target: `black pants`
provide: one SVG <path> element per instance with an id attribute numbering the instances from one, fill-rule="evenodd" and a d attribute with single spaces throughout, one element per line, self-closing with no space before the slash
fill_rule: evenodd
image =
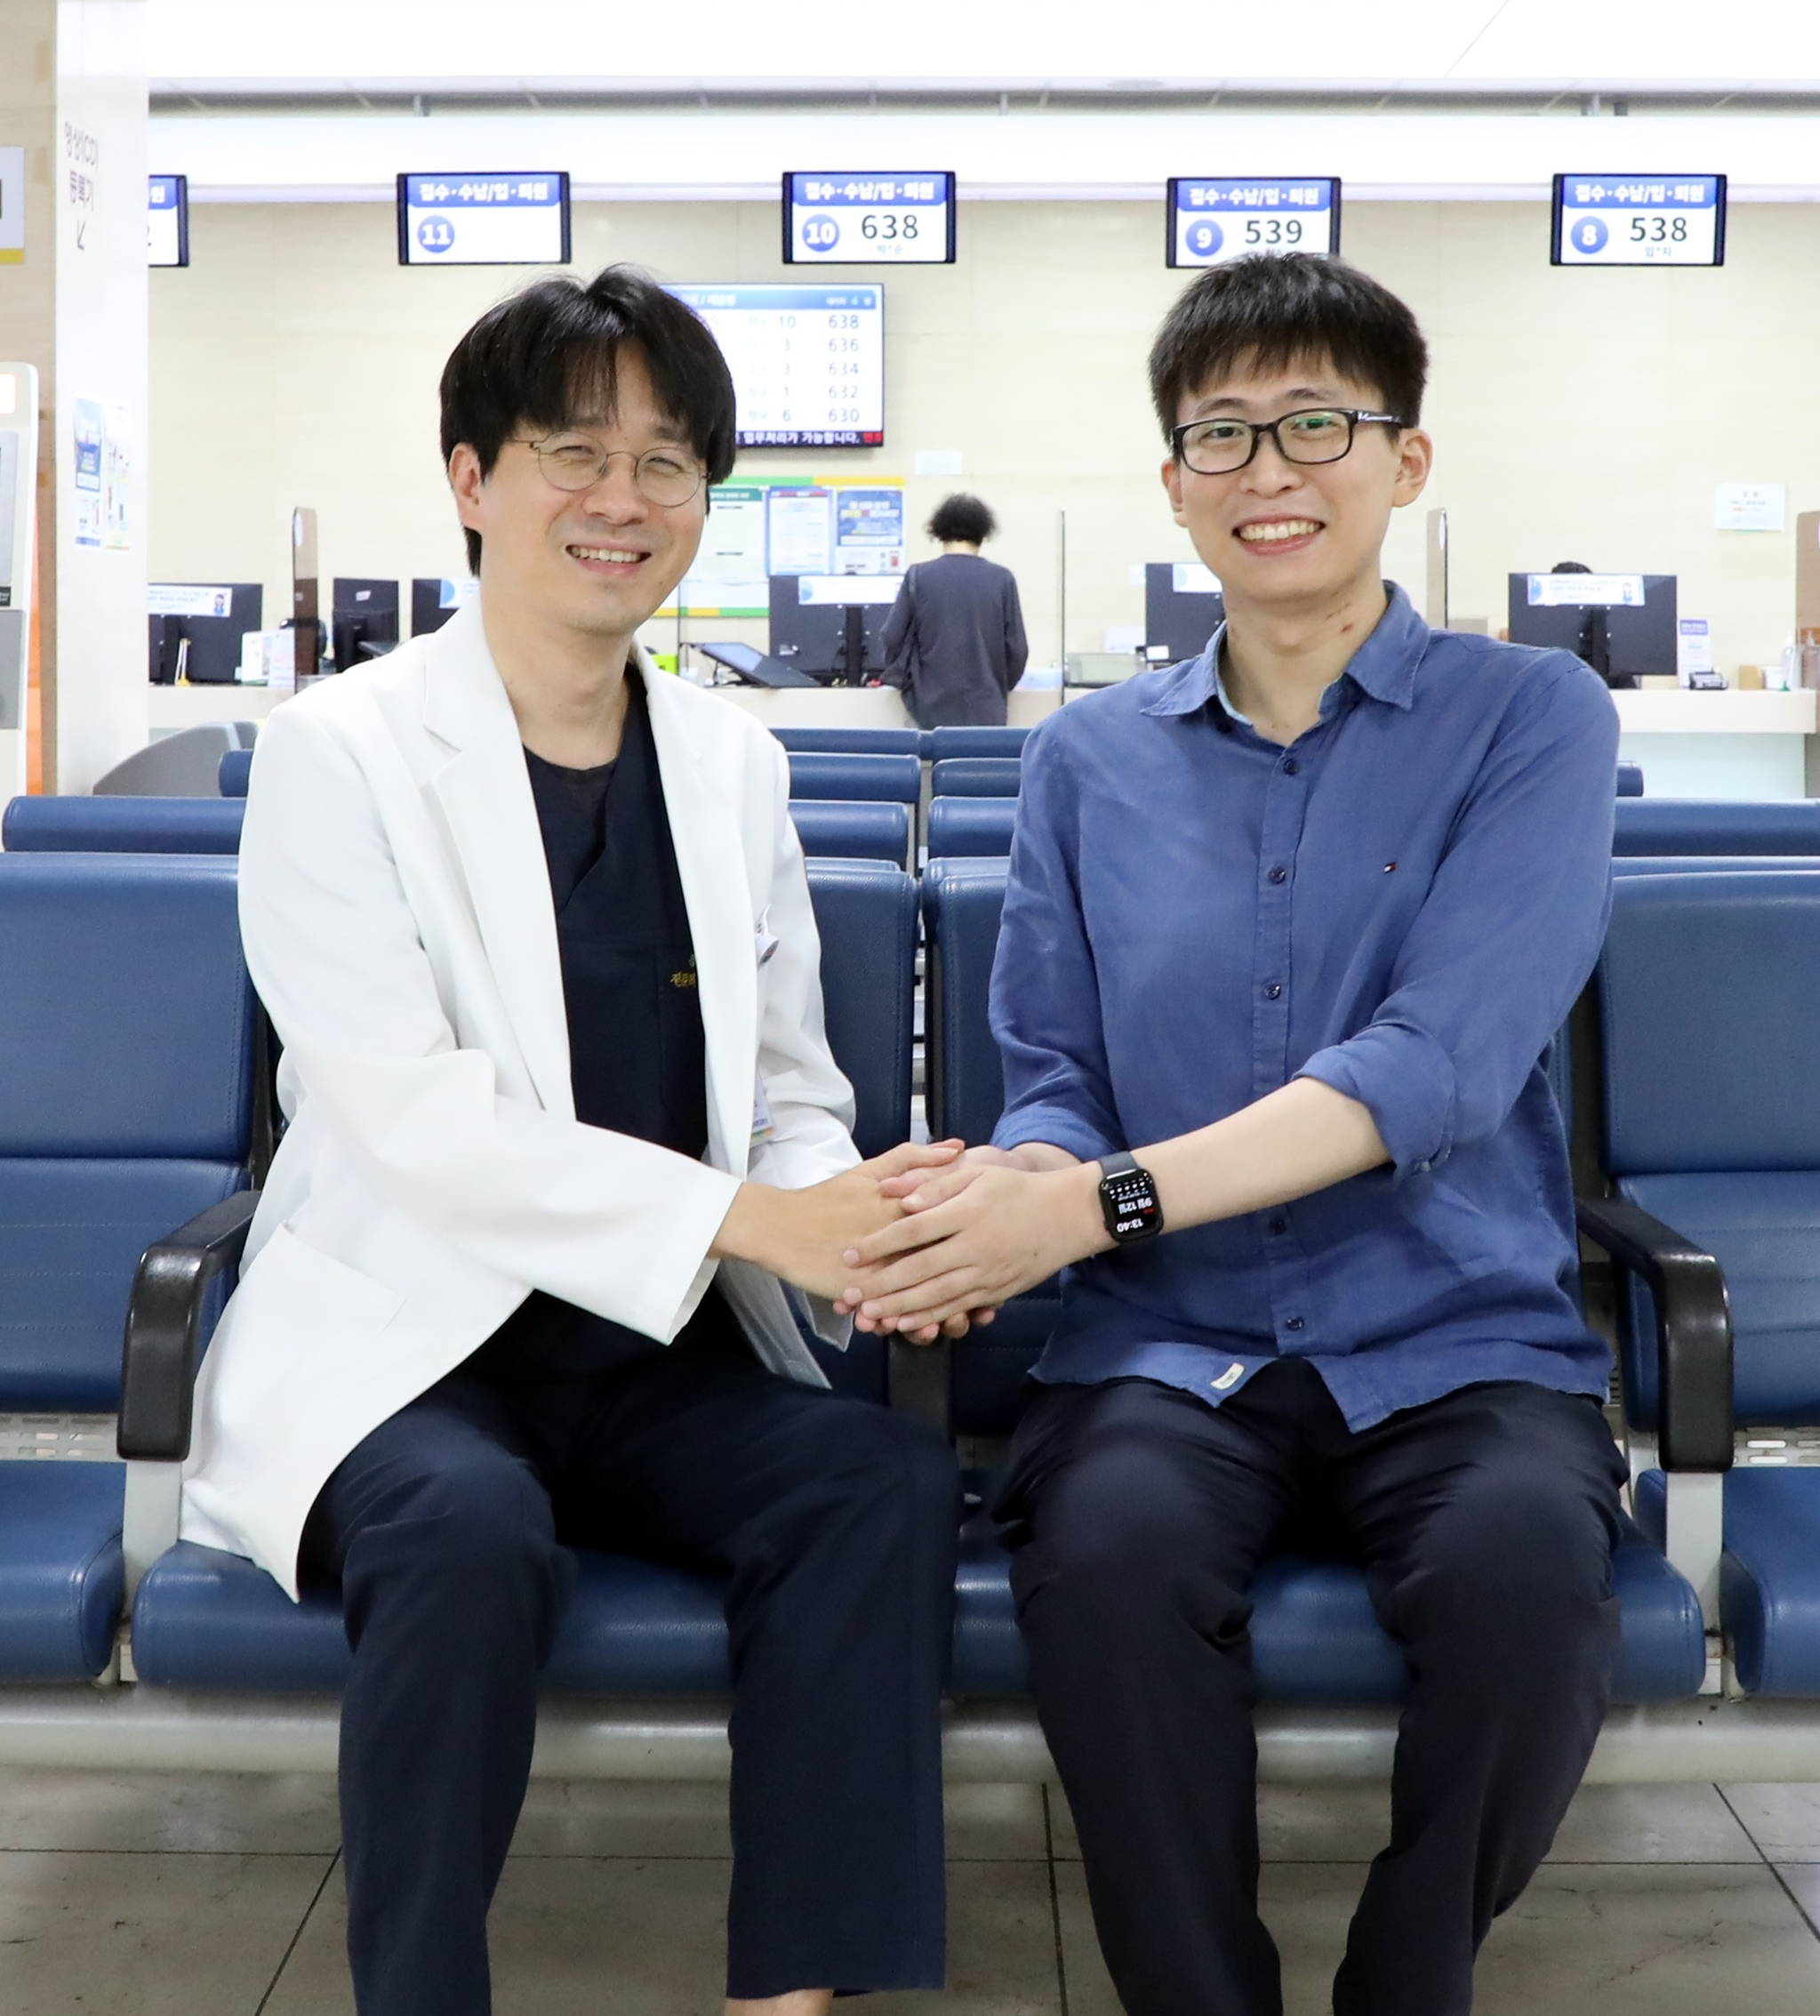
<path id="1" fill-rule="evenodd" d="M 341 1714 L 341 1784 L 352 1971 L 360 2016 L 484 2016 L 491 2003 L 484 1922 L 528 1783 L 538 1683 L 573 1582 L 572 1540 L 725 1571 L 734 1685 L 728 1995 L 758 1999 L 805 1988 L 939 1988 L 944 1948 L 939 1714 L 950 1636 L 959 1490 L 951 1454 L 939 1439 L 883 1408 L 784 1381 L 730 1341 L 663 1353 L 594 1381 L 512 1390 L 462 1369 L 368 1435 L 324 1486 L 305 1538 L 306 1563 L 340 1579 L 354 1662 Z"/>
<path id="2" fill-rule="evenodd" d="M 1609 1570 L 1624 1468 L 1595 1404 L 1518 1382 L 1472 1386 L 1354 1434 L 1305 1360 L 1269 1365 L 1218 1410 L 1169 1386 L 1141 1380 L 1044 1389 L 1020 1427 L 1000 1515 L 1010 1521 L 1015 1594 L 1042 1723 L 1078 1822 L 1095 1928 L 1128 2016 L 1279 2016 L 1279 1956 L 1256 1911 L 1258 1865 L 1247 1584 L 1261 1559 L 1287 1546 L 1344 1543 L 1365 1564 L 1378 1618 L 1407 1651 L 1415 1675 L 1396 1746 L 1391 1841 L 1371 1867 L 1335 1990 L 1335 2016 L 1464 2016 L 1478 1946 L 1532 1876 L 1582 1776 L 1607 1707 L 1619 1622 Z"/>

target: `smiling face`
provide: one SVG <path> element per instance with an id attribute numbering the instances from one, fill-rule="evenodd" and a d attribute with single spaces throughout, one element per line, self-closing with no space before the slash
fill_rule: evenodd
<path id="1" fill-rule="evenodd" d="M 480 578 L 483 601 L 491 614 L 512 615 L 604 641 L 627 639 L 666 602 L 695 557 L 708 508 L 706 483 L 680 505 L 653 503 L 634 480 L 635 459 L 661 450 L 694 467 L 699 463 L 684 429 L 660 408 L 642 353 L 628 343 L 616 357 L 616 395 L 610 414 L 579 414 L 562 430 L 521 428 L 502 446 L 492 470 L 483 474 L 472 446 L 460 443 L 450 456 L 449 473 L 461 524 L 482 536 Z M 580 447 L 584 442 L 613 455 L 605 473 L 586 489 L 571 492 L 550 481 L 530 439 Z"/>
<path id="2" fill-rule="evenodd" d="M 1187 528 L 1200 558 L 1223 584 L 1229 607 L 1254 606 L 1286 614 L 1319 612 L 1363 584 L 1375 584 L 1391 510 L 1419 496 L 1430 469 L 1432 443 L 1420 430 L 1360 424 L 1343 459 L 1319 464 L 1290 462 L 1265 436 L 1247 467 L 1223 474 L 1200 474 L 1172 458 L 1161 470 L 1177 523 Z M 1262 424 L 1311 408 L 1388 411 L 1375 389 L 1339 375 L 1322 360 L 1305 360 L 1284 369 L 1260 371 L 1247 365 L 1181 398 L 1176 423 L 1230 417 Z"/>

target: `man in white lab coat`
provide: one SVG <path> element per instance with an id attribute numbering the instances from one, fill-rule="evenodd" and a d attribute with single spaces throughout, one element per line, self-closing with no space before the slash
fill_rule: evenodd
<path id="1" fill-rule="evenodd" d="M 481 596 L 442 630 L 280 709 L 258 743 L 241 855 L 242 923 L 251 970 L 285 1046 L 279 1096 L 289 1120 L 248 1244 L 246 1267 L 204 1363 L 185 1497 L 185 1536 L 251 1554 L 294 1594 L 300 1574 L 339 1582 L 354 1660 L 342 1712 L 341 1778 L 351 1962 L 360 2016 L 484 2016 L 490 2004 L 485 1920 L 529 1775 L 538 1677 L 570 1598 L 577 1540 L 723 1572 L 734 1690 L 728 2009 L 820 2016 L 834 1991 L 941 1986 L 943 1952 L 939 1707 L 952 1586 L 958 1491 L 948 1449 L 885 1409 L 830 1393 L 782 1284 L 830 1330 L 845 1249 L 898 1215 L 878 1178 L 951 1151 L 910 1149 L 856 1167 L 850 1091 L 824 1040 L 816 936 L 780 745 L 742 711 L 653 671 L 632 639 L 684 575 L 734 451 L 734 387 L 706 327 L 645 276 L 615 267 L 589 285 L 546 279 L 487 313 L 460 341 L 442 378 L 442 447 Z"/>

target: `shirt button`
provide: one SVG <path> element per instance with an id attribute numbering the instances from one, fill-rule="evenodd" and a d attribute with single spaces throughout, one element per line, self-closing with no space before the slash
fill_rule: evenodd
<path id="1" fill-rule="evenodd" d="M 1285 1321 L 1285 1329 L 1293 1332 L 1299 1332 L 1304 1327 L 1303 1319 L 1298 1316 L 1289 1316 Z"/>
<path id="2" fill-rule="evenodd" d="M 1268 1229 L 1272 1235 L 1280 1236 L 1286 1233 L 1288 1228 L 1287 1219 L 1280 1216 L 1274 1217 L 1269 1221 Z"/>
<path id="3" fill-rule="evenodd" d="M 1280 865 L 1272 867 L 1269 871 L 1268 879 L 1272 884 L 1280 885 L 1287 879 L 1287 870 Z"/>
<path id="4" fill-rule="evenodd" d="M 1280 997 L 1283 990 L 1280 983 L 1271 983 L 1265 987 L 1264 992 L 1266 1000 L 1274 1000 Z"/>
<path id="5" fill-rule="evenodd" d="M 1299 763 L 1292 756 L 1284 759 L 1281 766 L 1283 774 L 1293 776 L 1299 774 Z"/>

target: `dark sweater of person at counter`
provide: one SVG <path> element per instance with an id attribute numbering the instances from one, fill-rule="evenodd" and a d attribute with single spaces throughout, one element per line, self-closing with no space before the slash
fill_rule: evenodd
<path id="1" fill-rule="evenodd" d="M 1015 579 L 1009 570 L 981 557 L 980 547 L 998 528 L 991 510 L 977 498 L 960 494 L 945 499 L 928 521 L 927 534 L 943 546 L 942 557 L 909 568 L 885 631 L 886 683 L 902 691 L 910 711 L 921 727 L 1005 724 L 1007 695 L 1023 673 L 1028 650 Z"/>

